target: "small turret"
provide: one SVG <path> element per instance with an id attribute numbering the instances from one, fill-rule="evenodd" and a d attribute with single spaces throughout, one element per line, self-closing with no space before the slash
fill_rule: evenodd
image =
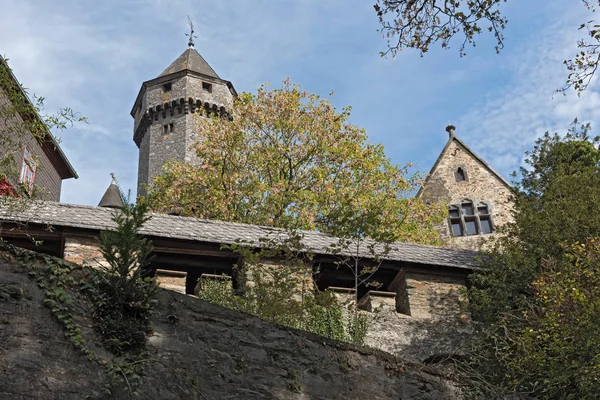
<path id="1" fill-rule="evenodd" d="M 99 203 L 97 207 L 116 208 L 122 208 L 124 205 L 123 199 L 121 195 L 120 191 L 117 185 L 114 180 L 113 180 L 107 189 Z"/>

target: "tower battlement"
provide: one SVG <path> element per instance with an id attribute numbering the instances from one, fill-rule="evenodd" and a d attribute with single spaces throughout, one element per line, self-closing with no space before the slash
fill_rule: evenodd
<path id="1" fill-rule="evenodd" d="M 133 139 L 139 149 L 138 178 L 138 195 L 145 195 L 143 187 L 151 184 L 154 177 L 162 172 L 165 164 L 170 161 L 193 163 L 199 161 L 191 147 L 202 138 L 202 132 L 198 132 L 197 118 L 204 118 L 213 114 L 222 117 L 229 117 L 234 99 L 237 94 L 231 82 L 221 79 L 192 46 L 185 51 L 164 71 L 156 78 L 143 83 L 130 114 L 134 119 L 134 132 Z"/>

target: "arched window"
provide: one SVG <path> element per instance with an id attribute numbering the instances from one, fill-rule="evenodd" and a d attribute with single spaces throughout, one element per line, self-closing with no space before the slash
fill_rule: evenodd
<path id="1" fill-rule="evenodd" d="M 463 167 L 458 167 L 455 174 L 456 178 L 456 179 L 458 182 L 467 181 L 467 176 L 465 170 L 464 171 Z"/>
<path id="2" fill-rule="evenodd" d="M 480 202 L 475 205 L 473 201 L 466 199 L 459 204 L 449 206 L 449 220 L 451 231 L 453 237 L 470 236 L 481 234 L 489 234 L 493 232 L 493 225 L 489 205 L 484 202 Z"/>

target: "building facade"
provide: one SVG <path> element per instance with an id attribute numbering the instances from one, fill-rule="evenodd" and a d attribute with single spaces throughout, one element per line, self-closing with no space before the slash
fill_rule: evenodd
<path id="1" fill-rule="evenodd" d="M 450 247 L 466 249 L 479 249 L 484 239 L 498 236 L 497 227 L 512 221 L 513 202 L 511 198 L 511 188 L 510 184 L 462 141 L 455 136 L 455 126 L 450 125 L 446 129 L 449 135 L 449 139 L 432 168 L 423 186 L 418 194 L 428 203 L 442 202 L 448 205 L 448 219 L 437 227 L 443 238 L 447 240 Z"/>
<path id="2" fill-rule="evenodd" d="M 30 195 L 37 194 L 38 198 L 55 201 L 60 201 L 62 179 L 77 178 L 77 174 L 55 139 L 48 130 L 33 106 L 28 97 L 4 59 L 0 58 L 0 136 L 0 160 L 11 160 L 10 167 L 3 170 L 5 177 L 0 176 L 0 180 L 13 187 L 20 185 L 24 189 L 20 192 Z"/>

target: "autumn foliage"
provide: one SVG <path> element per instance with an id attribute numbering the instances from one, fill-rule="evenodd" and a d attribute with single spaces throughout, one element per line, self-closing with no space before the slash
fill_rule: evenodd
<path id="1" fill-rule="evenodd" d="M 197 118 L 197 129 L 203 138 L 195 147 L 200 164 L 196 166 L 183 163 L 168 164 L 163 175 L 155 178 L 149 197 L 153 209 L 165 212 L 177 210 L 182 215 L 295 229 L 314 229 L 340 236 L 355 235 L 358 227 L 362 234 L 381 240 L 401 240 L 433 244 L 438 242 L 439 236 L 431 226 L 445 217 L 443 207 L 432 207 L 411 196 L 420 182 L 420 175 L 408 175 L 410 164 L 404 167 L 394 166 L 385 155 L 382 145 L 369 143 L 364 130 L 349 123 L 350 107 L 337 111 L 329 99 L 310 94 L 286 80 L 282 88 L 273 90 L 263 85 L 256 94 L 244 93 L 235 100 L 232 119 Z"/>
<path id="2" fill-rule="evenodd" d="M 9 183 L 6 179 L 0 179 L 0 196 L 4 196 L 20 198 L 21 197 L 16 191 L 15 187 Z"/>

